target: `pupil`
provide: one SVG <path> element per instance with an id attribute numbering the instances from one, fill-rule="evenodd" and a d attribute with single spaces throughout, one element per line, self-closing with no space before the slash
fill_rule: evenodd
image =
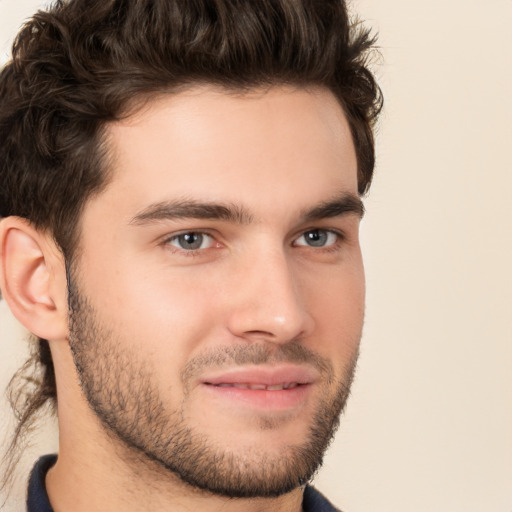
<path id="1" fill-rule="evenodd" d="M 188 233 L 180 236 L 180 244 L 183 248 L 188 249 L 199 249 L 202 244 L 202 235 L 195 233 Z"/>
<path id="2" fill-rule="evenodd" d="M 314 230 L 307 233 L 307 239 L 309 244 L 313 246 L 321 246 L 325 245 L 327 238 L 327 234 L 324 232 L 318 230 Z"/>

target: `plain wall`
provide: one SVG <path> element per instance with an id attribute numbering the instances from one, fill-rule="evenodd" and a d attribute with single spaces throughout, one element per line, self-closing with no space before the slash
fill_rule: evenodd
<path id="1" fill-rule="evenodd" d="M 383 62 L 376 67 L 387 100 L 378 135 L 378 162 L 375 181 L 366 203 L 367 214 L 362 226 L 367 276 L 367 311 L 361 358 L 349 406 L 315 485 L 346 512 L 512 512 L 512 244 L 512 36 L 512 2 L 508 0 L 360 0 L 352 2 L 353 9 L 379 32 Z M 4 302 L 0 304 L 0 387 L 4 387 L 26 350 L 25 334 L 10 315 Z M 22 0 L 0 0 L 0 49 L 3 55 L 20 22 L 41 2 Z M 47 421 L 38 441 L 25 456 L 16 493 L 22 496 L 25 473 L 38 455 L 55 450 L 56 436 L 54 423 Z M 0 417 L 3 430 L 10 426 L 9 414 L 5 405 Z M 9 510 L 22 510 L 13 504 Z"/>

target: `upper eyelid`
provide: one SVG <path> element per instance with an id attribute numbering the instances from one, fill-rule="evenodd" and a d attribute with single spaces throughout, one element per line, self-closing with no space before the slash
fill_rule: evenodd
<path id="1" fill-rule="evenodd" d="M 200 228 L 196 229 L 192 228 L 193 229 L 185 229 L 164 235 L 159 238 L 160 243 L 167 243 L 183 235 L 192 233 L 204 235 L 209 237 L 220 243 L 221 236 L 209 229 L 205 228 Z M 321 227 L 316 225 L 312 225 L 299 231 L 298 231 L 290 237 L 292 243 L 309 232 L 317 230 L 319 231 L 323 231 L 335 234 L 340 240 L 345 240 L 347 237 L 346 232 L 342 229 L 330 227 Z M 202 249 L 197 249 L 198 251 Z"/>
<path id="2" fill-rule="evenodd" d="M 334 234 L 341 238 L 346 238 L 346 232 L 340 228 L 312 226 L 314 227 L 309 227 L 305 229 L 301 229 L 297 234 L 292 237 L 294 241 L 309 232 L 314 231 L 322 231 Z"/>
<path id="3" fill-rule="evenodd" d="M 186 230 L 171 234 L 161 239 L 159 245 L 165 248 L 165 250 L 169 251 L 179 256 L 186 257 L 196 256 L 198 257 L 207 253 L 205 252 L 213 249 L 216 241 L 216 238 L 209 233 L 198 230 Z M 171 243 L 181 236 L 182 236 L 187 234 L 199 234 L 210 238 L 209 247 L 201 248 L 186 249 L 175 245 Z"/>
<path id="4" fill-rule="evenodd" d="M 328 233 L 333 234 L 337 237 L 337 241 L 343 240 L 347 239 L 345 234 L 342 230 L 329 228 L 309 228 L 305 230 L 303 230 L 297 235 L 299 236 L 294 236 L 292 239 L 292 243 L 296 242 L 298 240 L 302 237 L 309 232 L 314 231 L 322 231 Z"/>
<path id="5" fill-rule="evenodd" d="M 158 238 L 163 242 L 165 242 L 187 234 L 196 234 L 205 235 L 215 239 L 216 238 L 214 234 L 212 234 L 211 230 L 205 229 L 185 229 L 174 232 L 166 234 Z"/>

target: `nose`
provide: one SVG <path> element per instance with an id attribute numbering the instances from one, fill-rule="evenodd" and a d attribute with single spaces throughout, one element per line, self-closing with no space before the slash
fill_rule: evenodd
<path id="1" fill-rule="evenodd" d="M 251 255 L 250 261 L 244 263 L 239 273 L 237 281 L 232 288 L 232 299 L 228 322 L 228 328 L 232 334 L 250 341 L 265 341 L 275 343 L 284 343 L 308 336 L 314 328 L 314 319 L 304 306 L 305 290 L 301 289 L 300 276 L 289 263 L 284 251 L 275 250 Z"/>

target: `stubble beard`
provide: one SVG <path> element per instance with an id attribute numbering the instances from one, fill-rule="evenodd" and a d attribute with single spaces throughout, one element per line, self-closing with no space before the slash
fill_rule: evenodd
<path id="1" fill-rule="evenodd" d="M 348 398 L 357 360 L 357 351 L 347 365 L 342 379 L 335 382 L 331 364 L 298 343 L 279 346 L 278 353 L 261 344 L 226 348 L 212 356 L 194 359 L 182 372 L 183 376 L 207 361 L 230 360 L 234 363 L 260 364 L 275 361 L 308 362 L 315 361 L 325 380 L 327 390 L 323 394 L 312 417 L 308 436 L 301 444 L 291 445 L 275 454 L 257 446 L 241 453 L 216 446 L 206 433 L 201 432 L 187 421 L 184 412 L 185 402 L 173 408 L 162 401 L 154 375 L 149 365 L 141 360 L 141 354 L 131 354 L 110 329 L 99 323 L 97 313 L 69 278 L 69 342 L 83 393 L 108 435 L 122 444 L 133 457 L 129 461 L 152 462 L 176 475 L 180 480 L 196 489 L 222 496 L 236 498 L 277 497 L 309 482 L 322 463 L 323 456 L 339 425 L 339 419 Z M 274 422 L 270 417 L 260 419 L 260 429 L 279 428 L 279 422 Z"/>

